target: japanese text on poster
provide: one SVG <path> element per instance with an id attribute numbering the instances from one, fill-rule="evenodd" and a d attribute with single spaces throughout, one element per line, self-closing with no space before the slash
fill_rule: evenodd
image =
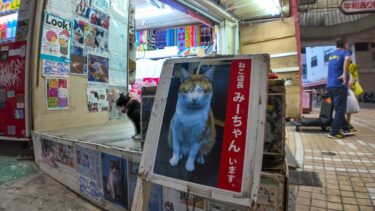
<path id="1" fill-rule="evenodd" d="M 237 192 L 241 192 L 243 175 L 243 169 L 244 165 L 247 129 L 247 125 L 249 101 L 250 86 L 251 66 L 251 60 L 236 60 L 232 61 L 227 108 L 226 115 L 226 121 L 231 122 L 225 127 L 224 134 L 221 162 L 220 163 L 219 188 Z"/>

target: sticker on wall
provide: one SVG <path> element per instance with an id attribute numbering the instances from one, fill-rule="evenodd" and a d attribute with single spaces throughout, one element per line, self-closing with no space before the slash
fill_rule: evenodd
<path id="1" fill-rule="evenodd" d="M 24 119 L 24 109 L 16 109 L 15 114 L 15 119 L 20 120 L 20 119 Z"/>
<path id="2" fill-rule="evenodd" d="M 72 47 L 71 56 L 71 64 L 70 73 L 72 74 L 83 75 L 87 75 L 87 49 L 77 46 L 73 45 Z"/>
<path id="3" fill-rule="evenodd" d="M 91 9 L 89 20 L 90 20 L 90 23 L 108 30 L 109 28 L 110 19 L 109 15 L 103 13 L 97 10 L 93 9 Z"/>
<path id="4" fill-rule="evenodd" d="M 88 111 L 91 112 L 97 112 L 108 111 L 109 109 L 109 101 L 108 101 L 106 88 L 98 87 L 91 87 L 87 88 L 87 99 L 88 97 L 87 103 Z"/>
<path id="5" fill-rule="evenodd" d="M 105 13 L 109 13 L 110 9 L 110 5 L 109 0 L 91 0 L 92 2 L 91 1 L 91 6 Z"/>
<path id="6" fill-rule="evenodd" d="M 48 110 L 53 110 L 66 109 L 69 107 L 68 98 L 68 79 L 64 78 L 48 78 L 46 79 L 47 101 L 47 106 Z"/>
<path id="7" fill-rule="evenodd" d="M 70 71 L 70 64 L 68 63 L 50 60 L 42 60 L 43 68 L 43 75 L 47 77 L 68 77 L 68 75 Z"/>
<path id="8" fill-rule="evenodd" d="M 71 34 L 71 27 L 72 23 L 65 19 L 55 16 L 51 14 L 47 13 L 44 18 L 42 38 L 41 43 L 41 59 L 52 60 L 58 62 L 70 62 L 70 56 Z"/>
<path id="9" fill-rule="evenodd" d="M 75 14 L 78 16 L 80 16 L 84 18 L 88 18 L 90 13 L 90 0 L 76 0 L 75 9 Z"/>
<path id="10" fill-rule="evenodd" d="M 108 57 L 104 57 L 98 54 L 94 54 L 94 52 L 89 52 L 88 59 L 88 80 L 89 82 L 93 82 L 108 83 L 108 79 L 109 61 Z"/>

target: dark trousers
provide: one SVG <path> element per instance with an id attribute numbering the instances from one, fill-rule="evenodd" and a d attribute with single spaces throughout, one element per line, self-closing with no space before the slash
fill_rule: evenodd
<path id="1" fill-rule="evenodd" d="M 346 120 L 345 116 L 346 112 L 347 101 L 348 93 L 348 89 L 344 87 L 340 87 L 336 88 L 327 88 L 328 93 L 333 103 L 333 107 L 335 112 L 331 127 L 330 133 L 331 135 L 335 135 L 339 133 L 340 129 L 347 130 L 349 129 L 349 125 Z"/>

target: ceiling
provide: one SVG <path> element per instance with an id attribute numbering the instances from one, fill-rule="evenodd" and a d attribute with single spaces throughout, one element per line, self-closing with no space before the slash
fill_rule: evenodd
<path id="1" fill-rule="evenodd" d="M 308 1 L 306 0 L 300 2 L 299 10 L 300 16 L 300 26 L 329 26 L 346 23 L 354 22 L 367 16 L 369 14 L 346 15 L 341 12 L 340 7 L 342 0 L 312 0 Z M 301 4 L 301 2 L 306 2 L 305 4 Z"/>
<path id="2" fill-rule="evenodd" d="M 168 28 L 177 26 L 193 24 L 198 23 L 195 19 L 186 14 L 174 9 L 167 6 L 165 10 L 161 11 L 155 7 L 151 5 L 144 0 L 136 0 L 136 29 L 141 30 L 155 28 Z"/>
<path id="3" fill-rule="evenodd" d="M 282 9 L 281 4 L 283 4 L 283 2 L 287 2 L 289 1 L 281 0 L 234 0 L 236 1 L 230 0 L 222 0 L 218 1 L 226 10 L 230 12 L 237 17 L 242 20 L 254 20 L 266 18 L 271 18 L 276 16 L 280 16 L 280 14 L 275 15 L 271 15 L 270 12 L 276 10 L 276 12 L 280 12 Z M 271 4 L 274 2 L 278 2 L 279 6 L 275 6 L 275 4 Z"/>

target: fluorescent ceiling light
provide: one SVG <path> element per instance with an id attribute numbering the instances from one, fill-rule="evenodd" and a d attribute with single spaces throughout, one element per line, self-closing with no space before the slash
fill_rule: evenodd
<path id="1" fill-rule="evenodd" d="M 281 13 L 281 8 L 280 1 L 278 0 L 264 0 L 262 1 L 257 1 L 259 6 L 265 11 L 269 14 L 273 16 L 280 15 Z"/>
<path id="2" fill-rule="evenodd" d="M 166 15 L 173 13 L 173 9 L 169 7 L 167 7 L 163 9 L 157 9 L 153 7 L 151 8 L 149 8 L 141 10 L 136 10 L 135 17 L 135 19 L 144 19 L 149 18 Z"/>

